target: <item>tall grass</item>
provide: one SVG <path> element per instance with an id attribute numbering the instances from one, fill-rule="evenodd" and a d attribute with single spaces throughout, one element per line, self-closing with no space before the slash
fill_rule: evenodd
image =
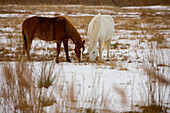
<path id="1" fill-rule="evenodd" d="M 110 113 L 114 112 L 112 107 L 114 106 L 112 102 L 112 96 L 110 91 L 105 91 L 105 87 L 102 81 L 100 73 L 96 72 L 93 76 L 91 82 L 91 86 L 86 86 L 84 82 L 85 82 L 85 78 L 83 75 L 82 86 L 76 86 L 77 81 L 76 79 L 76 75 L 72 76 L 71 81 L 68 81 L 67 82 L 63 66 L 62 64 L 59 70 L 55 71 L 55 65 L 50 63 L 44 62 L 39 64 L 43 64 L 36 67 L 35 63 L 19 62 L 4 63 L 2 67 L 2 77 L 3 81 L 0 88 L 1 92 L 0 93 L 1 100 L 0 105 L 0 112 L 6 113 L 11 112 L 28 112 L 33 113 L 54 112 L 63 112 L 88 113 L 105 112 Z M 122 90 L 116 87 L 116 91 L 124 98 L 125 94 Z"/>
<path id="2" fill-rule="evenodd" d="M 143 93 L 143 97 L 145 97 L 141 100 L 144 102 L 144 106 L 146 107 L 141 107 L 145 110 L 144 111 L 148 110 L 154 112 L 155 112 L 156 108 L 158 110 L 159 108 L 159 112 L 166 112 L 166 110 L 168 106 L 169 105 L 165 103 L 168 103 L 168 92 L 167 88 L 169 87 L 170 83 L 170 79 L 168 75 L 169 75 L 167 62 L 166 61 L 168 60 L 163 49 L 161 49 L 158 47 L 160 46 L 155 43 L 151 42 L 152 43 L 147 43 L 149 44 L 148 48 L 145 53 L 144 51 L 143 57 L 143 61 L 141 66 L 140 66 L 142 70 L 142 75 L 140 75 L 143 86 L 142 85 Z M 146 82 L 142 81 L 145 79 L 146 76 L 147 80 Z M 145 76 L 145 77 L 143 76 L 144 74 Z M 156 112 L 158 112 L 157 110 Z M 160 65 L 161 64 L 163 65 Z"/>
<path id="3" fill-rule="evenodd" d="M 5 113 L 12 112 L 24 112 L 39 113 L 43 113 L 43 108 L 42 110 L 40 99 L 42 94 L 41 91 L 37 91 L 35 87 L 34 86 L 34 78 L 32 77 L 32 73 L 33 67 L 25 63 L 17 62 L 18 63 L 14 63 L 8 64 L 10 63 L 5 63 L 2 68 L 3 83 L 2 83 L 0 88 L 1 90 L 0 94 L 1 100 L 0 106 L 1 112 Z"/>
<path id="4" fill-rule="evenodd" d="M 45 87 L 46 88 L 47 88 L 53 85 L 55 78 L 54 72 L 55 68 L 54 64 L 48 65 L 46 61 L 45 63 L 43 63 L 42 67 L 39 72 L 40 72 L 40 73 L 39 77 L 37 81 L 38 83 L 37 84 L 39 88 Z M 37 74 L 38 76 L 38 73 Z"/>
<path id="5" fill-rule="evenodd" d="M 110 96 L 110 92 L 105 92 L 104 89 L 104 85 L 101 80 L 100 76 L 97 74 L 95 74 L 92 78 L 92 86 L 87 86 L 89 87 L 88 89 L 84 82 L 85 80 L 84 76 L 83 75 L 82 85 L 78 86 L 76 86 L 77 79 L 76 78 L 77 75 L 72 76 L 71 80 L 70 82 L 66 81 L 63 67 L 61 66 L 60 70 L 63 70 L 61 71 L 60 72 L 60 76 L 58 82 L 54 84 L 54 90 L 57 100 L 56 98 L 56 102 L 53 106 L 55 107 L 50 109 L 52 110 L 51 111 L 55 110 L 57 112 L 65 112 L 82 113 L 87 113 L 106 112 L 113 112 L 113 109 L 111 109 L 112 99 Z M 100 88 L 103 87 L 103 89 Z"/>

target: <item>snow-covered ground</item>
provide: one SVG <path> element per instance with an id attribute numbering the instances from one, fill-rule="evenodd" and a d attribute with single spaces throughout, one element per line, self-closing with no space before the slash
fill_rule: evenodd
<path id="1" fill-rule="evenodd" d="M 65 77 L 65 79 L 68 83 L 69 85 L 72 80 L 72 77 L 74 77 L 75 87 L 78 99 L 78 103 L 83 103 L 87 97 L 88 97 L 90 92 L 92 92 L 92 90 L 96 90 L 96 94 L 90 96 L 94 96 L 94 98 L 99 98 L 98 103 L 100 104 L 102 93 L 106 94 L 103 96 L 111 101 L 111 103 L 108 102 L 109 106 L 110 109 L 114 111 L 127 111 L 131 110 L 132 93 L 134 94 L 133 97 L 134 98 L 133 103 L 134 105 L 138 104 L 137 105 L 141 104 L 140 101 L 141 97 L 139 95 L 141 89 L 140 88 L 140 77 L 137 69 L 130 69 L 136 64 L 132 64 L 128 66 L 131 71 L 120 71 L 117 69 L 109 69 L 111 68 L 103 65 L 99 66 L 95 64 L 88 64 L 84 65 L 83 63 L 74 63 L 76 64 L 68 63 L 62 63 L 60 64 L 56 64 L 56 71 L 60 70 L 61 77 Z M 119 91 L 116 90 L 115 87 L 125 92 L 125 97 L 122 97 Z M 57 97 L 57 93 L 54 89 L 53 92 L 54 97 Z M 87 105 L 90 103 L 84 103 L 82 107 L 88 107 Z M 52 112 L 53 107 L 47 109 L 51 112 Z M 51 91 L 51 89 L 50 88 L 54 88 L 56 86 L 48 88 L 50 89 L 47 90 Z M 37 65 L 41 65 L 41 63 L 34 63 Z M 122 102 L 126 102 L 127 103 L 122 103 Z M 50 62 L 48 63 L 52 63 L 54 62 Z M 55 106 L 55 105 L 56 104 L 52 105 Z M 89 100 L 90 102 L 90 97 Z"/>

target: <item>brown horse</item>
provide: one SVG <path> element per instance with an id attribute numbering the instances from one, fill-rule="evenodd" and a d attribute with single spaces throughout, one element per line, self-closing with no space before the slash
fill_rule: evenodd
<path id="1" fill-rule="evenodd" d="M 73 26 L 69 20 L 64 17 L 53 17 L 55 18 L 39 17 L 35 16 L 25 20 L 22 25 L 22 35 L 24 43 L 24 50 L 23 52 L 27 54 L 28 60 L 30 60 L 29 52 L 30 50 L 31 44 L 34 38 L 37 37 L 42 40 L 47 41 L 52 41 L 56 40 L 57 46 L 57 50 L 56 63 L 58 63 L 60 61 L 58 60 L 59 56 L 61 43 L 63 42 L 66 55 L 66 58 L 68 62 L 71 62 L 69 58 L 68 51 L 68 39 L 70 38 L 73 42 L 75 45 L 75 52 L 79 62 L 81 61 L 82 55 L 83 52 L 85 48 L 84 47 L 85 39 L 83 42 L 78 32 L 74 26 Z"/>

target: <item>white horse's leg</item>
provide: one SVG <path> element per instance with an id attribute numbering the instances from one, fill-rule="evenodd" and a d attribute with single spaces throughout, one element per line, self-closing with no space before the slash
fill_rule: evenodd
<path id="1" fill-rule="evenodd" d="M 102 61 L 102 52 L 104 43 L 103 40 L 100 40 L 99 43 L 99 61 Z"/>
<path id="2" fill-rule="evenodd" d="M 108 40 L 107 45 L 107 61 L 110 61 L 109 52 L 110 48 L 110 44 L 111 40 L 112 39 Z"/>

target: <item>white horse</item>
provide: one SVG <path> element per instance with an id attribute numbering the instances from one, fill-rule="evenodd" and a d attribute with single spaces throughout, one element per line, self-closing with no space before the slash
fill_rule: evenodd
<path id="1" fill-rule="evenodd" d="M 88 28 L 88 32 L 87 34 L 89 38 L 89 49 L 88 47 L 89 59 L 91 61 L 95 61 L 95 60 L 98 55 L 97 42 L 99 42 L 99 60 L 102 61 L 102 51 L 106 45 L 107 43 L 107 60 L 110 60 L 109 56 L 109 52 L 110 44 L 112 37 L 114 33 L 114 22 L 113 18 L 109 15 L 101 15 L 100 13 L 94 17 L 89 24 Z"/>

